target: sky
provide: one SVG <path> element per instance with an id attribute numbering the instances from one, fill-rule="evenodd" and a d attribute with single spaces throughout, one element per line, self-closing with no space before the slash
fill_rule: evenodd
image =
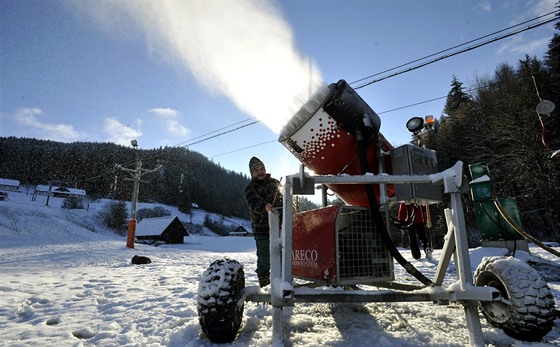
<path id="1" fill-rule="evenodd" d="M 2 330 L 1 346 L 129 346 L 210 347 L 219 345 L 211 343 L 201 330 L 197 310 L 198 283 L 213 260 L 226 256 L 243 264 L 247 291 L 269 293 L 271 287 L 257 288 L 255 244 L 252 237 L 217 237 L 204 227 L 202 233 L 185 237 L 185 243 L 155 247 L 136 243 L 134 249 L 126 247 L 126 237 L 117 235 L 100 224 L 97 214 L 108 201 L 100 200 L 91 203 L 88 210 L 72 210 L 60 208 L 63 198 L 51 198 L 47 207 L 44 195 L 35 199 L 23 192 L 8 192 L 8 201 L 0 201 L 0 270 L 2 277 L 0 284 L 0 326 Z M 391 347 L 460 347 L 470 345 L 463 308 L 460 304 L 436 305 L 430 302 L 372 303 L 311 303 L 297 302 L 294 308 L 285 307 L 288 336 L 286 346 Z M 270 305 L 245 300 L 242 324 L 234 345 L 245 346 L 272 346 L 272 309 Z M 560 276 L 556 257 L 530 243 L 530 253 L 517 250 L 515 257 L 540 269 L 557 303 L 560 299 Z M 508 337 L 503 331 L 491 327 L 481 318 L 483 337 L 488 347 L 550 347 L 560 345 L 560 320 L 556 319 L 551 331 L 539 342 L 525 342 Z M 429 278 L 433 278 L 442 250 L 435 249 L 433 260 L 414 260 L 407 249 L 398 248 L 404 257 Z M 506 248 L 472 248 L 470 252 L 472 271 L 487 256 L 505 255 Z M 207 212 L 196 210 L 191 217 L 179 212 L 176 207 L 158 205 L 184 221 L 202 224 Z M 400 283 L 419 284 L 395 262 L 394 270 L 395 280 Z M 457 283 L 457 271 L 452 260 L 443 282 L 444 289 Z M 152 263 L 140 266 L 130 264 L 134 255 L 148 256 Z M 248 221 L 225 218 L 224 223 L 231 226 L 248 225 Z M 359 289 L 369 293 L 381 290 L 372 286 L 359 285 Z M 320 287 L 319 290 L 340 292 L 339 288 Z M 157 205 L 141 203 L 138 208 L 152 208 Z M 551 243 L 555 250 L 560 251 L 559 243 Z M 221 220 L 220 216 L 209 214 L 210 218 Z"/>
<path id="2" fill-rule="evenodd" d="M 500 63 L 515 64 L 527 54 L 542 59 L 554 31 L 553 22 L 393 77 L 387 76 L 414 66 L 405 64 L 430 55 L 419 64 L 452 52 L 438 53 L 460 44 L 463 49 L 475 45 L 468 42 L 553 11 L 556 0 L 490 1 L 370 1 L 364 0 L 332 1 L 67 1 L 3 0 L 0 4 L 0 135 L 66 141 L 112 142 L 127 146 L 135 138 L 142 149 L 181 145 L 201 153 L 226 169 L 249 175 L 248 162 L 253 155 L 261 158 L 276 178 L 299 172 L 299 162 L 277 141 L 280 130 L 319 86 L 345 79 L 380 116 L 382 133 L 393 146 L 409 143 L 411 136 L 405 128 L 406 121 L 413 116 L 441 115 L 453 75 L 470 89 L 478 78 L 491 76 Z"/>

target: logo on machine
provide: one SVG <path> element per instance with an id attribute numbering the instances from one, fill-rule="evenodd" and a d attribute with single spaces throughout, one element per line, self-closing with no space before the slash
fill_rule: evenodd
<path id="1" fill-rule="evenodd" d="M 318 257 L 318 253 L 317 250 L 309 249 L 296 249 L 292 251 L 292 264 L 296 266 L 305 267 L 318 267 L 317 261 Z"/>

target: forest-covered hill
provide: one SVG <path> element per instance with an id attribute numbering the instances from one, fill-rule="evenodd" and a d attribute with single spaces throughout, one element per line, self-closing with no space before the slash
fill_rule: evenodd
<path id="1" fill-rule="evenodd" d="M 131 169 L 136 169 L 136 157 L 141 160 L 143 169 L 150 170 L 162 165 L 159 170 L 143 175 L 139 193 L 139 201 L 158 202 L 176 206 L 187 212 L 192 203 L 197 203 L 200 208 L 227 216 L 248 218 L 248 212 L 243 193 L 250 177 L 226 169 L 214 163 L 201 154 L 182 147 L 169 147 L 147 150 L 135 149 L 111 143 L 96 143 L 84 142 L 66 143 L 26 138 L 0 137 L 0 177 L 19 180 L 24 185 L 51 184 L 85 189 L 89 197 L 94 198 L 107 197 L 124 200 L 130 200 L 133 186 L 130 174 L 116 165 Z"/>

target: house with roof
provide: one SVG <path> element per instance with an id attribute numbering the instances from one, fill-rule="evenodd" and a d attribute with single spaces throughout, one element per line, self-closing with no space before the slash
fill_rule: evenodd
<path id="1" fill-rule="evenodd" d="M 136 239 L 140 242 L 150 243 L 163 242 L 170 244 L 180 244 L 184 243 L 184 236 L 190 235 L 184 226 L 177 216 L 166 216 L 168 217 L 146 218 L 142 219 L 137 225 L 135 235 Z"/>
<path id="2" fill-rule="evenodd" d="M 0 178 L 0 191 L 5 191 L 3 192 L 10 191 L 18 191 L 20 186 L 20 182 L 21 181 L 12 179 Z"/>
<path id="3" fill-rule="evenodd" d="M 237 228 L 229 233 L 229 236 L 253 236 L 253 233 L 248 231 L 247 230 L 244 226 L 240 225 Z"/>
<path id="4" fill-rule="evenodd" d="M 37 185 L 35 189 L 36 194 L 40 195 L 58 197 L 64 198 L 71 197 L 86 197 L 86 191 L 83 189 L 75 188 L 71 188 L 63 186 Z"/>

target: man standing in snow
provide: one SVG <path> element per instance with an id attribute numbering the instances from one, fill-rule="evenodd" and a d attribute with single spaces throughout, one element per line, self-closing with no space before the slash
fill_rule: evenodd
<path id="1" fill-rule="evenodd" d="M 413 258 L 417 260 L 421 258 L 421 255 L 419 245 L 419 241 L 421 242 L 428 261 L 432 259 L 432 248 L 430 240 L 428 240 L 426 231 L 428 220 L 427 206 L 421 205 L 408 205 L 404 203 L 399 204 L 398 221 L 403 229 L 407 229 L 410 243 L 410 248 Z"/>
<path id="2" fill-rule="evenodd" d="M 270 229 L 268 221 L 268 213 L 275 207 L 281 207 L 283 199 L 280 190 L 280 182 L 272 177 L 266 171 L 264 163 L 256 157 L 252 157 L 249 162 L 249 166 L 251 174 L 251 181 L 245 189 L 245 198 L 249 207 L 253 233 L 256 242 L 257 252 L 257 265 L 256 272 L 258 277 L 260 288 L 264 287 L 270 283 L 270 252 L 269 248 L 270 242 Z"/>

